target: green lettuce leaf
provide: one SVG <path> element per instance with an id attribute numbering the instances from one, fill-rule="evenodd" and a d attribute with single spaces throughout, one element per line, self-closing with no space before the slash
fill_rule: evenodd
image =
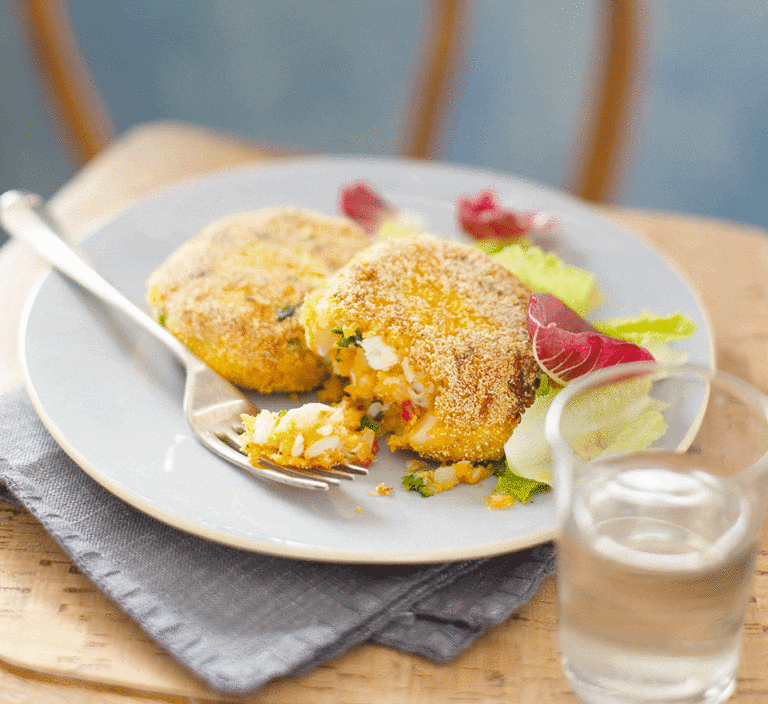
<path id="1" fill-rule="evenodd" d="M 501 472 L 496 489 L 495 488 L 494 493 L 510 496 L 521 503 L 527 503 L 532 496 L 548 491 L 551 488 L 549 484 L 522 477 L 516 474 L 508 468 Z"/>
<path id="2" fill-rule="evenodd" d="M 507 465 L 509 471 L 522 478 L 539 483 L 551 484 L 550 449 L 544 433 L 544 420 L 551 404 L 557 394 L 557 388 L 550 387 L 550 392 L 536 397 L 532 405 L 523 413 L 520 421 L 505 444 L 504 448 Z"/>
<path id="3" fill-rule="evenodd" d="M 640 345 L 649 351 L 659 363 L 683 363 L 687 357 L 685 352 L 673 349 L 670 343 L 684 339 L 692 335 L 696 329 L 696 324 L 689 318 L 680 312 L 667 316 L 657 316 L 643 309 L 639 315 L 613 318 L 594 322 L 593 326 L 602 333 Z"/>
<path id="4" fill-rule="evenodd" d="M 650 395 L 650 381 L 643 377 L 631 377 L 611 386 L 596 389 L 572 401 L 571 409 L 561 426 L 562 435 L 584 461 L 624 453 L 642 452 L 664 435 L 668 427 L 663 415 L 666 405 Z"/>
<path id="5" fill-rule="evenodd" d="M 502 239 L 486 238 L 472 243 L 478 249 L 486 254 L 493 255 L 499 252 L 511 244 L 509 238 Z"/>
<path id="6" fill-rule="evenodd" d="M 378 238 L 383 239 L 397 238 L 417 234 L 428 234 L 416 216 L 411 216 L 407 213 L 399 213 L 397 218 L 385 220 L 379 227 L 376 234 Z"/>
<path id="7" fill-rule="evenodd" d="M 579 315 L 584 317 L 603 303 L 603 296 L 598 290 L 593 274 L 565 263 L 553 253 L 544 251 L 534 246 L 526 246 L 519 243 L 511 243 L 496 251 L 490 252 L 490 256 L 508 269 L 529 286 L 535 293 L 548 292 L 555 295 Z"/>
<path id="8" fill-rule="evenodd" d="M 689 318 L 680 312 L 667 316 L 656 316 L 643 309 L 640 314 L 636 316 L 617 317 L 592 323 L 600 332 L 640 344 L 641 340 L 648 335 L 655 335 L 667 341 L 681 340 L 693 334 L 696 329 L 695 323 Z"/>
<path id="9" fill-rule="evenodd" d="M 562 432 L 581 458 L 587 460 L 623 453 L 639 452 L 647 448 L 664 435 L 668 427 L 663 414 L 666 405 L 649 395 L 649 383 L 644 378 L 633 378 L 611 387 L 594 391 L 572 402 L 574 406 L 569 414 L 572 423 L 563 422 Z M 544 420 L 559 389 L 553 388 L 548 394 L 536 398 L 534 402 L 525 412 L 504 447 L 508 473 L 530 482 L 551 485 L 551 451 L 544 432 Z M 522 484 L 516 491 L 522 491 L 526 485 Z"/>

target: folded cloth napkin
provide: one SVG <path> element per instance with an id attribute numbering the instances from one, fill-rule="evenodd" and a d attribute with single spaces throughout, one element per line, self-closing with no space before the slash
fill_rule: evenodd
<path id="1" fill-rule="evenodd" d="M 553 547 L 549 544 L 512 554 L 480 560 L 417 566 L 342 565 L 276 558 L 222 546 L 175 530 L 126 505 L 88 477 L 59 447 L 41 423 L 22 386 L 0 395 L 0 498 L 22 505 L 35 516 L 70 556 L 78 567 L 166 650 L 213 689 L 226 694 L 247 694 L 274 678 L 304 672 L 368 639 L 440 662 L 448 662 L 490 627 L 504 620 L 532 597 L 540 583 L 553 570 Z"/>

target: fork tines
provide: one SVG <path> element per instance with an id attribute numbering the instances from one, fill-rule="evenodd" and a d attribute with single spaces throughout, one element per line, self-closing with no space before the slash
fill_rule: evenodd
<path id="1" fill-rule="evenodd" d="M 259 464 L 274 470 L 279 471 L 289 472 L 297 476 L 319 478 L 335 485 L 338 484 L 340 479 L 352 480 L 356 476 L 364 476 L 368 474 L 368 470 L 361 466 L 350 464 L 341 465 L 331 468 L 322 468 L 314 467 L 310 469 L 304 470 L 300 468 L 281 465 L 262 457 L 259 457 Z"/>
<path id="2" fill-rule="evenodd" d="M 324 483 L 327 489 L 329 484 L 338 485 L 341 479 L 352 480 L 356 476 L 366 476 L 369 472 L 367 468 L 350 463 L 330 468 L 314 467 L 310 469 L 305 469 L 279 464 L 264 457 L 259 457 L 258 462 L 260 468 L 282 474 L 300 481 L 305 480 L 312 483 L 317 482 Z M 240 438 L 241 429 L 233 428 L 228 431 L 219 433 L 218 438 L 228 446 L 239 453 L 240 457 L 249 465 L 246 453 L 242 449 Z M 316 486 L 312 488 L 324 488 Z"/>

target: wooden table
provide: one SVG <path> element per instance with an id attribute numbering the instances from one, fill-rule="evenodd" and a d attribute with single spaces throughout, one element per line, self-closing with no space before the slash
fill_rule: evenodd
<path id="1" fill-rule="evenodd" d="M 87 580 L 27 512 L 0 502 L 0 700 L 4 704 L 138 704 L 142 702 L 182 702 L 223 701 L 171 660 Z M 452 664 L 443 666 L 367 643 L 302 677 L 275 682 L 242 702 L 270 704 L 292 704 L 299 701 L 321 704 L 442 704 L 453 702 L 544 704 L 573 704 L 577 701 L 561 675 L 556 642 L 555 581 L 550 577 L 530 603 L 506 623 L 490 631 Z M 768 393 L 768 238 L 763 231 L 748 226 L 670 214 L 603 208 L 604 213 L 663 250 L 687 276 L 708 309 L 715 333 L 718 367 L 742 377 Z M 146 193 L 178 179 L 224 167 L 279 158 L 266 150 L 180 124 L 156 123 L 129 132 L 72 179 L 50 202 L 67 234 L 75 239 L 110 213 Z M 24 299 L 45 265 L 22 245 L 13 241 L 0 250 L 0 389 L 8 388 L 22 379 L 17 357 L 18 323 Z M 745 629 L 744 652 L 734 704 L 763 704 L 768 699 L 768 536 L 764 532 Z"/>

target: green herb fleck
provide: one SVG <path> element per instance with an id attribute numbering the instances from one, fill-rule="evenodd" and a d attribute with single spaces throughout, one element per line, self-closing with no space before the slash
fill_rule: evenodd
<path id="1" fill-rule="evenodd" d="M 364 414 L 361 419 L 360 424 L 358 431 L 362 430 L 367 428 L 373 430 L 378 436 L 382 431 L 381 424 L 373 419 L 368 414 Z"/>
<path id="2" fill-rule="evenodd" d="M 331 333 L 342 336 L 335 346 L 341 348 L 345 348 L 351 345 L 361 347 L 360 342 L 363 339 L 362 334 L 359 329 L 355 329 L 354 334 L 349 336 L 345 336 L 343 329 L 338 326 L 332 329 Z"/>
<path id="3" fill-rule="evenodd" d="M 288 305 L 284 307 L 277 310 L 277 320 L 280 321 L 284 320 L 294 315 L 299 306 L 294 304 L 295 305 Z"/>
<path id="4" fill-rule="evenodd" d="M 163 309 L 161 309 L 158 313 L 158 323 L 165 328 L 167 316 L 167 312 Z"/>
<path id="5" fill-rule="evenodd" d="M 407 474 L 402 476 L 402 484 L 405 489 L 409 491 L 412 490 L 417 491 L 422 497 L 426 498 L 432 496 L 434 492 L 427 485 L 423 477 L 418 476 L 414 474 Z"/>

